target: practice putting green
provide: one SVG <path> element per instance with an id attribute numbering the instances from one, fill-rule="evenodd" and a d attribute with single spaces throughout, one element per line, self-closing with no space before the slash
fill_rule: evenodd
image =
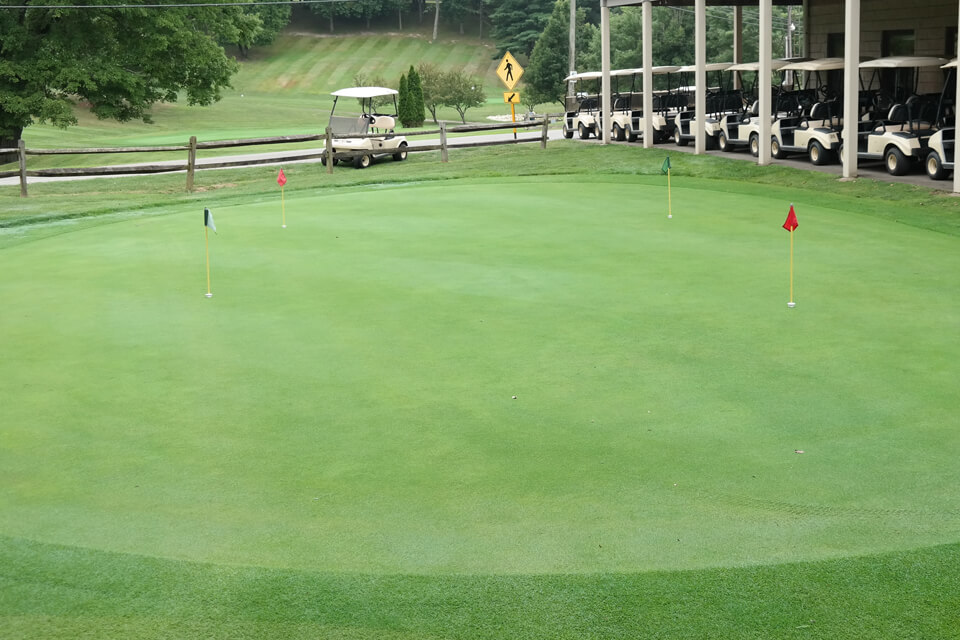
<path id="1" fill-rule="evenodd" d="M 789 236 L 781 227 L 790 203 L 752 186 L 673 179 L 673 219 L 667 219 L 664 179 L 577 177 L 371 187 L 309 197 L 287 193 L 285 230 L 278 197 L 241 206 L 211 206 L 220 233 L 210 235 L 213 299 L 205 299 L 203 207 L 170 215 L 127 218 L 7 247 L 0 254 L 2 436 L 0 534 L 45 543 L 221 564 L 379 574 L 556 574 L 691 569 L 803 561 L 913 549 L 960 540 L 960 434 L 955 413 L 960 365 L 957 238 L 832 208 L 806 192 L 797 199 L 795 309 L 787 309 Z"/>

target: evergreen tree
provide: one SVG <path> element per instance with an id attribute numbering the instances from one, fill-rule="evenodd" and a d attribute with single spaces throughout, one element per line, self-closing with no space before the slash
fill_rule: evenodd
<path id="1" fill-rule="evenodd" d="M 425 120 L 425 108 L 423 91 L 419 74 L 415 68 L 411 65 L 408 74 L 408 105 L 411 121 L 415 123 L 411 126 L 421 126 Z"/>
<path id="2" fill-rule="evenodd" d="M 569 0 L 558 0 L 543 32 L 537 41 L 523 77 L 524 88 L 523 97 L 526 104 L 530 106 L 547 103 L 556 103 L 563 104 L 566 91 L 564 79 L 569 72 Z M 586 23 L 586 12 L 578 7 L 577 12 L 577 70 L 592 70 L 579 66 L 588 63 L 593 39 L 592 33 L 596 28 Z"/>
<path id="3" fill-rule="evenodd" d="M 496 57 L 500 57 L 508 50 L 522 62 L 530 56 L 536 42 L 545 28 L 555 4 L 555 0 L 500 0 L 490 15 L 491 29 L 496 45 L 498 53 Z"/>
<path id="4" fill-rule="evenodd" d="M 406 75 L 402 74 L 399 82 L 398 95 L 398 118 L 404 127 L 408 127 L 412 126 L 409 119 L 409 102 L 410 98 L 409 85 Z"/>

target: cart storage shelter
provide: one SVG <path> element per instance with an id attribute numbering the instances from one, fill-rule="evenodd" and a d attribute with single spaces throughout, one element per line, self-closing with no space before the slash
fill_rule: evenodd
<path id="1" fill-rule="evenodd" d="M 953 58 L 957 55 L 957 34 L 960 29 L 960 0 L 924 0 L 920 2 L 904 2 L 900 0 L 723 0 L 601 0 L 602 113 L 610 113 L 610 32 L 609 9 L 618 7 L 642 5 L 643 51 L 643 111 L 648 114 L 653 110 L 652 69 L 657 63 L 652 57 L 652 9 L 657 6 L 678 7 L 693 7 L 695 15 L 695 153 L 704 153 L 706 149 L 705 123 L 706 119 L 706 6 L 734 6 L 734 63 L 741 63 L 743 7 L 756 7 L 759 12 L 759 78 L 769 78 L 772 71 L 772 5 L 802 5 L 804 10 L 803 55 L 810 57 L 841 56 L 845 63 L 842 72 L 843 122 L 856 124 L 858 117 L 858 100 L 861 57 L 880 57 L 899 54 Z M 939 90 L 943 80 L 937 69 L 920 71 L 920 90 L 931 93 Z M 843 147 L 843 177 L 857 176 L 857 154 L 853 144 Z M 759 113 L 771 113 L 772 91 L 770 82 L 760 82 L 758 89 Z M 770 141 L 771 125 L 768 118 L 761 118 L 760 141 Z M 760 144 L 759 165 L 769 164 L 771 157 L 770 144 Z M 643 131 L 644 147 L 652 146 L 652 131 Z M 953 190 L 960 193 L 960 172 L 954 172 Z M 610 130 L 603 130 L 603 143 L 610 143 Z M 960 83 L 957 84 L 956 104 L 960 104 Z M 644 127 L 650 128 L 649 119 Z"/>

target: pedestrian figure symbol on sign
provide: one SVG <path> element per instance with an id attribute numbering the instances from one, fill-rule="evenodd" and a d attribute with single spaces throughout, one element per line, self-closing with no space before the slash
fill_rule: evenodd
<path id="1" fill-rule="evenodd" d="M 523 74 L 524 69 L 510 53 L 507 51 L 496 68 L 496 74 L 508 90 L 512 91 Z"/>

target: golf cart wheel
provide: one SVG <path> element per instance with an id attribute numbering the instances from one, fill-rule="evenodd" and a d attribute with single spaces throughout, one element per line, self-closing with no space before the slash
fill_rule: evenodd
<path id="1" fill-rule="evenodd" d="M 749 140 L 749 146 L 752 156 L 757 157 L 759 156 L 759 134 L 751 134 Z"/>
<path id="2" fill-rule="evenodd" d="M 733 147 L 729 143 L 726 135 L 723 131 L 719 131 L 717 138 L 717 144 L 720 151 L 727 152 L 732 151 Z"/>
<path id="3" fill-rule="evenodd" d="M 628 142 L 636 142 L 639 137 L 637 133 L 632 130 L 632 128 L 628 126 L 626 130 L 626 138 Z"/>
<path id="4" fill-rule="evenodd" d="M 947 177 L 947 173 L 942 164 L 939 154 L 935 151 L 931 151 L 926 158 L 925 165 L 926 171 L 929 177 L 934 180 L 942 180 Z"/>
<path id="5" fill-rule="evenodd" d="M 562 130 L 563 137 L 567 139 L 572 139 L 574 134 L 574 132 L 573 131 L 568 129 L 564 123 Z"/>
<path id="6" fill-rule="evenodd" d="M 589 139 L 589 130 L 585 127 L 583 123 L 578 123 L 578 135 L 580 139 Z"/>
<path id="7" fill-rule="evenodd" d="M 674 134 L 674 140 L 677 146 L 688 146 L 688 140 L 683 139 L 681 131 L 679 127 L 676 127 Z"/>
<path id="8" fill-rule="evenodd" d="M 784 158 L 786 154 L 783 151 L 781 146 L 779 142 L 774 135 L 771 139 L 771 154 L 773 158 L 780 159 Z"/>
<path id="9" fill-rule="evenodd" d="M 364 154 L 355 158 L 354 163 L 354 167 L 358 169 L 364 169 L 370 166 L 372 160 L 370 154 Z"/>
<path id="10" fill-rule="evenodd" d="M 907 173 L 909 166 L 906 158 L 900 150 L 894 146 L 890 146 L 884 154 L 884 162 L 889 174 L 897 176 L 903 175 Z"/>
<path id="11" fill-rule="evenodd" d="M 819 141 L 813 140 L 808 151 L 809 158 L 811 163 L 818 166 L 824 165 L 828 163 L 828 154 Z"/>
<path id="12" fill-rule="evenodd" d="M 627 138 L 624 130 L 619 124 L 614 124 L 612 134 L 613 132 L 613 138 L 617 141 L 623 141 Z"/>
<path id="13" fill-rule="evenodd" d="M 408 146 L 406 142 L 402 142 L 398 147 L 398 151 L 392 156 L 395 161 L 402 161 L 406 159 L 408 154 L 407 147 Z"/>

